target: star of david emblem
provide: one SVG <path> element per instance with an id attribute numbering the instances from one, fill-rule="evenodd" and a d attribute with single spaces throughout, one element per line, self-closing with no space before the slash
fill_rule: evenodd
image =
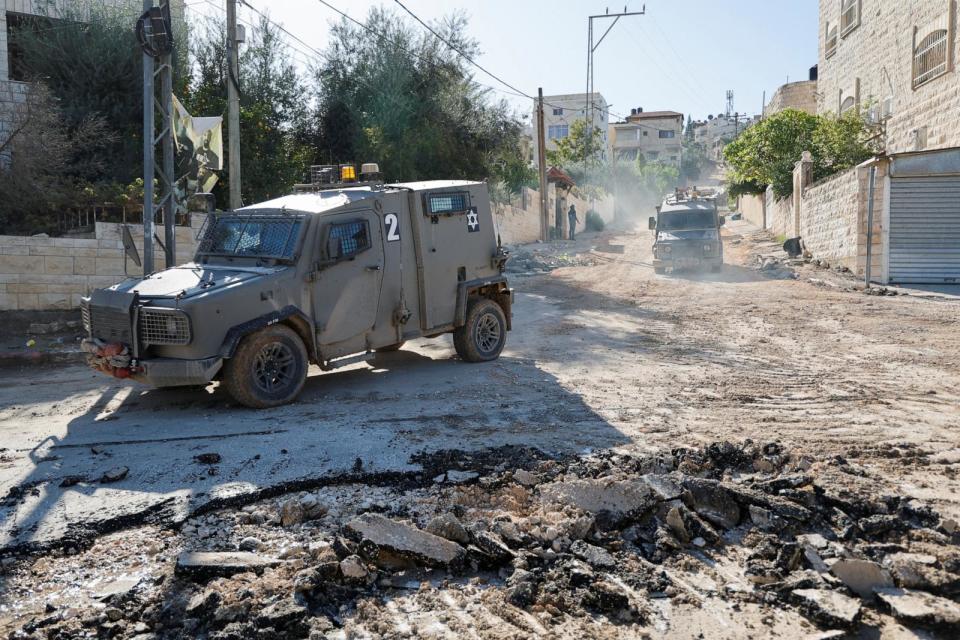
<path id="1" fill-rule="evenodd" d="M 477 213 L 475 209 L 471 209 L 467 215 L 467 220 L 468 232 L 475 232 L 479 231 L 479 218 Z"/>

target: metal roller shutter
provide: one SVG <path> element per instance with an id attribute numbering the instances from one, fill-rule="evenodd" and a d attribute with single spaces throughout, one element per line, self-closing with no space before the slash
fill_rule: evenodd
<path id="1" fill-rule="evenodd" d="M 889 234 L 889 279 L 891 283 L 960 283 L 960 176 L 940 176 L 934 177 L 891 178 Z"/>

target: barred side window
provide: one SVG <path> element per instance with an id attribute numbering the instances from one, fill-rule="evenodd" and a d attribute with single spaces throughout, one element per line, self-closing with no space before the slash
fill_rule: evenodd
<path id="1" fill-rule="evenodd" d="M 915 43 L 913 51 L 912 74 L 913 85 L 914 89 L 946 73 L 948 69 L 948 49 L 949 35 L 946 27 L 930 32 L 918 40 L 915 34 Z"/>
<path id="2" fill-rule="evenodd" d="M 355 256 L 371 247 L 368 225 L 364 220 L 331 224 L 329 239 L 335 239 L 339 246 L 339 252 L 336 258 L 343 259 Z"/>

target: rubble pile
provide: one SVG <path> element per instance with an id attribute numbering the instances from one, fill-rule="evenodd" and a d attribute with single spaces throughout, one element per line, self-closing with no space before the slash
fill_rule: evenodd
<path id="1" fill-rule="evenodd" d="M 595 637 L 638 635 L 657 624 L 661 601 L 698 604 L 697 575 L 719 576 L 713 566 L 732 567 L 719 591 L 738 606 L 794 611 L 814 628 L 847 632 L 889 620 L 947 638 L 960 626 L 960 527 L 925 505 L 884 490 L 877 480 L 841 457 L 818 459 L 776 444 L 745 441 L 643 456 L 607 452 L 563 461 L 524 453 L 511 459 L 446 452 L 432 456 L 422 483 L 400 487 L 338 485 L 193 518 L 155 550 L 163 570 L 82 610 L 52 606 L 10 632 L 9 638 L 140 637 L 273 638 L 440 637 L 497 623 L 512 625 L 514 636 Z"/>
<path id="2" fill-rule="evenodd" d="M 570 248 L 564 245 L 535 244 L 533 245 L 519 245 L 510 247 L 510 258 L 507 263 L 506 268 L 507 273 L 518 274 L 545 273 L 562 267 L 579 266 L 593 266 L 597 261 L 588 254 L 570 252 Z"/>

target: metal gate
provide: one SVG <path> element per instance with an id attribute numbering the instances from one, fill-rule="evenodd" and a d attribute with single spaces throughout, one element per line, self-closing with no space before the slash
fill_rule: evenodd
<path id="1" fill-rule="evenodd" d="M 889 283 L 960 283 L 960 176 L 937 176 L 933 177 L 904 177 L 891 179 L 889 218 Z"/>

